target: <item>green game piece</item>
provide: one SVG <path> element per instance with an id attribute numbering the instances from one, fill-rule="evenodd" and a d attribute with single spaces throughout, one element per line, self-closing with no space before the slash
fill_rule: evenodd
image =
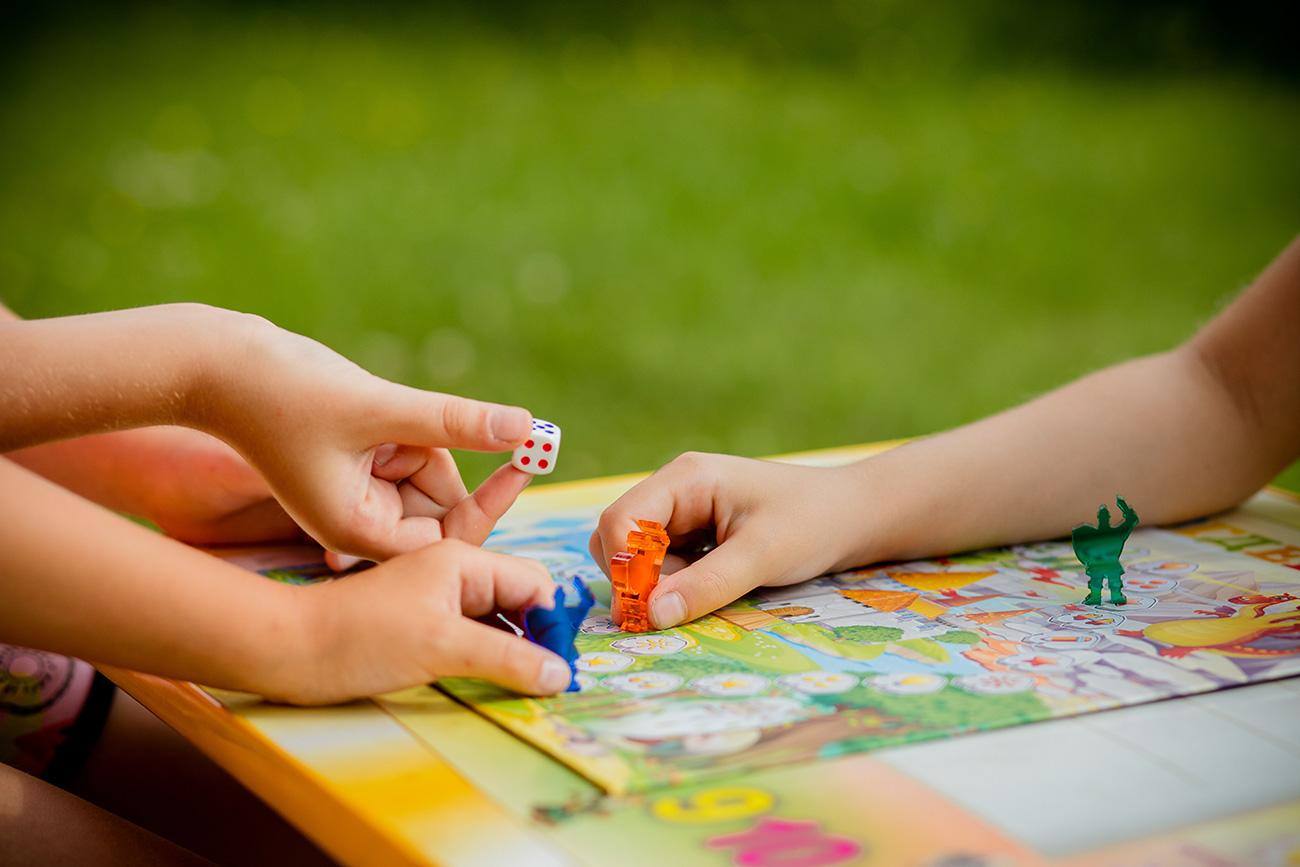
<path id="1" fill-rule="evenodd" d="M 1098 527 L 1085 524 L 1074 529 L 1071 536 L 1074 551 L 1089 577 L 1089 592 L 1083 604 L 1100 605 L 1103 581 L 1109 585 L 1112 604 L 1121 605 L 1128 602 L 1122 591 L 1124 570 L 1119 560 L 1124 545 L 1132 531 L 1139 523 L 1138 514 L 1120 497 L 1116 497 L 1117 503 L 1124 518 L 1123 523 L 1111 527 L 1109 509 L 1103 504 L 1098 511 Z"/>

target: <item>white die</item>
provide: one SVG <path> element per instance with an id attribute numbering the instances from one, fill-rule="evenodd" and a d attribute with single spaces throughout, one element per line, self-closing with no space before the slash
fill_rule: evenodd
<path id="1" fill-rule="evenodd" d="M 559 451 L 561 436 L 561 428 L 550 422 L 539 419 L 532 419 L 532 431 L 528 439 L 513 451 L 511 464 L 518 469 L 534 475 L 548 475 L 554 470 Z"/>

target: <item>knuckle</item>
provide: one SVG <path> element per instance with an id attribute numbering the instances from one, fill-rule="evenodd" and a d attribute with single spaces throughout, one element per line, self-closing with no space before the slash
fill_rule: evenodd
<path id="1" fill-rule="evenodd" d="M 474 412 L 471 404 L 465 401 L 453 398 L 448 398 L 441 403 L 441 425 L 444 430 L 453 435 L 461 435 L 479 432 L 485 425 L 480 413 Z"/>
<path id="2" fill-rule="evenodd" d="M 459 429 L 461 419 L 455 401 L 448 400 L 441 403 L 439 409 L 439 422 L 443 430 L 450 432 L 455 431 Z"/>
<path id="3" fill-rule="evenodd" d="M 696 451 L 687 451 L 681 453 L 670 462 L 670 465 L 682 469 L 691 469 L 699 465 L 705 457 L 704 453 Z"/>
<path id="4" fill-rule="evenodd" d="M 503 674 L 510 678 L 514 683 L 530 685 L 538 681 L 541 663 L 536 657 L 534 653 L 517 653 L 503 652 L 502 665 Z"/>
<path id="5" fill-rule="evenodd" d="M 475 612 L 486 610 L 492 601 L 492 592 L 490 587 L 485 586 L 483 582 L 475 581 L 467 581 L 462 590 L 463 598 L 462 604 L 464 609 Z"/>
<path id="6" fill-rule="evenodd" d="M 693 576 L 692 582 L 697 591 L 696 595 L 702 599 L 711 608 L 728 601 L 732 594 L 731 583 L 726 576 L 714 569 L 702 569 Z"/>
<path id="7" fill-rule="evenodd" d="M 445 578 L 450 567 L 455 563 L 456 557 L 451 545 L 454 540 L 443 539 L 409 553 L 407 557 L 412 558 L 420 563 L 420 568 L 432 577 Z"/>
<path id="8" fill-rule="evenodd" d="M 424 645 L 432 659 L 440 660 L 446 665 L 457 663 L 455 655 L 462 652 L 457 643 L 451 641 L 443 630 L 430 630 L 423 637 Z"/>
<path id="9" fill-rule="evenodd" d="M 681 454 L 670 463 L 673 470 L 689 477 L 701 477 L 710 474 L 718 459 L 717 455 L 695 451 L 688 451 Z"/>
<path id="10" fill-rule="evenodd" d="M 597 534 L 601 539 L 609 536 L 617 531 L 618 527 L 622 525 L 624 520 L 622 516 L 621 512 L 616 512 L 613 507 L 604 511 L 599 518 L 597 524 Z M 593 545 L 597 537 L 593 536 Z"/>
<path id="11" fill-rule="evenodd" d="M 450 561 L 459 561 L 465 558 L 473 547 L 464 541 L 457 538 L 445 538 L 432 546 L 431 549 L 438 549 L 438 553 Z"/>
<path id="12" fill-rule="evenodd" d="M 474 671 L 493 680 L 501 681 L 510 679 L 519 664 L 520 655 L 512 652 L 511 641 L 488 642 L 473 652 L 463 651 L 463 659 L 458 661 L 463 670 Z"/>

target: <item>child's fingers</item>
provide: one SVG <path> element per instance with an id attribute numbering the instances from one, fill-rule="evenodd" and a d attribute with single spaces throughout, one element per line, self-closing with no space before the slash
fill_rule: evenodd
<path id="1" fill-rule="evenodd" d="M 444 509 L 450 508 L 464 498 L 468 493 L 452 454 L 444 448 L 429 449 L 426 462 L 406 479 Z"/>
<path id="2" fill-rule="evenodd" d="M 446 625 L 440 644 L 445 648 L 435 667 L 440 676 L 465 676 L 482 678 L 521 693 L 532 695 L 549 695 L 565 689 L 569 684 L 571 673 L 565 661 L 557 655 L 513 634 L 471 620 L 461 619 Z"/>
<path id="3" fill-rule="evenodd" d="M 609 573 L 609 558 L 606 556 L 602 539 L 598 530 L 591 534 L 589 541 L 589 552 L 593 560 L 597 565 L 608 577 Z"/>
<path id="4" fill-rule="evenodd" d="M 486 550 L 450 538 L 440 545 L 442 555 L 453 556 L 461 585 L 461 610 L 467 617 L 479 617 L 498 611 L 512 611 L 535 605 L 552 606 L 555 586 L 546 567 L 536 561 Z"/>
<path id="5" fill-rule="evenodd" d="M 322 512 L 317 516 L 322 542 L 334 550 L 354 556 L 379 561 L 427 546 L 443 538 L 441 519 L 452 505 L 467 496 L 451 454 L 443 449 L 401 447 L 388 451 L 389 462 L 398 461 L 408 465 L 401 469 L 409 471 L 417 460 L 412 476 L 397 483 L 379 475 L 388 468 L 388 462 L 376 472 L 361 476 L 362 491 L 349 497 L 336 491 L 322 494 L 316 500 Z M 356 468 L 351 466 L 337 471 L 349 479 L 356 478 Z"/>
<path id="6" fill-rule="evenodd" d="M 416 515 L 400 517 L 387 538 L 378 548 L 379 556 L 370 559 L 382 560 L 420 549 L 444 539 L 441 521 L 436 518 Z"/>
<path id="7" fill-rule="evenodd" d="M 404 516 L 419 516 L 443 519 L 453 507 L 467 497 L 468 493 L 452 455 L 445 449 L 424 449 L 426 461 L 399 484 Z"/>
<path id="8" fill-rule="evenodd" d="M 506 463 L 487 478 L 472 494 L 461 499 L 443 518 L 443 533 L 448 538 L 453 538 L 479 546 L 485 541 L 497 522 L 506 513 L 534 477 Z"/>
<path id="9" fill-rule="evenodd" d="M 377 478 L 392 482 L 397 482 L 413 474 L 427 463 L 430 451 L 427 447 L 417 446 L 403 446 L 392 443 L 385 443 L 375 448 L 371 464 L 371 473 Z"/>
<path id="10" fill-rule="evenodd" d="M 763 582 L 759 572 L 765 551 L 742 533 L 725 542 L 694 563 L 661 579 L 650 598 L 650 618 L 655 629 L 665 629 L 714 611 L 735 600 Z"/>
<path id="11" fill-rule="evenodd" d="M 394 485 L 370 475 L 370 456 L 332 451 L 310 457 L 309 469 L 297 472 L 278 455 L 265 463 L 276 471 L 267 475 L 276 497 L 298 524 L 323 546 L 333 551 L 374 560 L 381 560 L 397 552 L 392 549 L 393 526 L 401 512 L 401 502 Z"/>
<path id="12" fill-rule="evenodd" d="M 638 518 L 661 522 L 671 536 L 689 534 L 716 523 L 715 507 L 717 484 L 715 470 L 708 456 L 689 453 L 677 458 L 621 496 L 602 513 L 597 526 L 600 548 L 598 561 L 604 569 L 612 554 L 626 549 L 627 533 L 636 528 Z M 598 553 L 592 543 L 593 557 Z"/>
<path id="13" fill-rule="evenodd" d="M 336 572 L 341 572 L 346 571 L 363 562 L 363 558 L 327 550 L 326 549 L 324 557 L 326 565 L 332 570 Z"/>
<path id="14" fill-rule="evenodd" d="M 426 391 L 381 381 L 383 394 L 368 426 L 377 439 L 413 445 L 492 451 L 510 450 L 524 440 L 531 429 L 531 416 L 526 409 L 472 400 L 452 395 Z"/>

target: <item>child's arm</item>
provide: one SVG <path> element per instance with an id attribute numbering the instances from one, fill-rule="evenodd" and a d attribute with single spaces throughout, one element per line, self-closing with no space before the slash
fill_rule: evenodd
<path id="1" fill-rule="evenodd" d="M 56 441 L 10 452 L 7 458 L 80 495 L 119 512 L 149 519 L 174 538 L 194 544 L 242 544 L 305 538 L 303 533 L 275 499 L 266 481 L 234 449 L 207 433 L 179 427 L 165 426 L 111 432 Z"/>
<path id="2" fill-rule="evenodd" d="M 1063 534 L 1121 493 L 1150 524 L 1185 520 L 1235 505 L 1268 481 L 1300 451 L 1300 242 L 1296 241 L 1228 308 L 1179 349 L 1107 368 L 1017 408 L 841 469 L 795 467 L 722 456 L 687 455 L 672 462 L 608 508 L 592 541 L 593 556 L 606 565 L 637 517 L 663 521 L 674 538 L 712 527 L 718 546 L 697 562 L 661 581 L 652 600 L 652 618 L 658 628 L 714 610 L 758 585 L 792 583 L 833 569 L 877 561 L 921 557 Z"/>
<path id="3" fill-rule="evenodd" d="M 470 497 L 446 448 L 504 451 L 521 441 L 529 429 L 528 412 L 408 388 L 374 377 L 317 343 L 280 330 L 261 319 L 195 305 L 168 306 L 29 322 L 0 320 L 0 451 L 44 444 L 17 457 L 66 485 L 130 509 L 132 497 L 153 494 L 137 475 L 134 491 L 97 478 L 75 479 L 76 466 L 61 466 L 59 461 L 105 469 L 105 456 L 83 446 L 50 446 L 52 440 L 145 425 L 180 424 L 205 430 L 225 440 L 262 472 L 274 493 L 303 528 L 332 549 L 377 559 L 414 549 L 446 535 L 482 540 L 494 519 L 487 505 L 511 502 L 530 477 L 505 466 Z M 196 540 L 214 541 L 231 531 L 266 538 L 287 528 L 279 508 L 249 489 L 259 483 L 214 450 L 202 458 L 214 481 L 231 486 L 253 511 L 227 517 L 189 514 L 145 515 Z M 111 443 L 143 459 L 135 437 Z M 121 476 L 127 465 L 110 460 L 107 466 Z M 164 505 L 185 504 L 177 496 Z"/>
<path id="4" fill-rule="evenodd" d="M 445 675 L 479 675 L 528 694 L 563 690 L 570 676 L 564 661 L 527 641 L 470 620 L 496 610 L 550 603 L 553 585 L 541 565 L 448 540 L 343 579 L 305 588 L 277 583 L 157 535 L 0 458 L 0 639 L 166 676 L 179 677 L 298 703 L 330 702 L 421 684 Z"/>
<path id="5" fill-rule="evenodd" d="M 224 442 L 199 431 L 171 426 L 124 430 L 57 440 L 9 452 L 9 459 L 85 497 L 117 511 L 149 519 L 174 537 L 191 543 L 250 543 L 301 537 L 303 532 L 280 506 L 262 476 Z M 0 322 L 19 322 L 18 317 L 0 304 Z"/>

